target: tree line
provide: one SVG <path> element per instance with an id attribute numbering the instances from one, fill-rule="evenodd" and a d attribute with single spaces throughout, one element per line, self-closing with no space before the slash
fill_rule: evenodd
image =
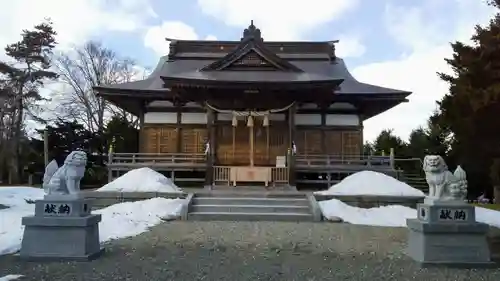
<path id="1" fill-rule="evenodd" d="M 144 77 L 146 70 L 142 69 L 132 60 L 118 55 L 98 42 L 91 41 L 62 52 L 56 51 L 57 35 L 50 20 L 46 20 L 30 29 L 21 31 L 21 40 L 5 47 L 6 60 L 0 62 L 0 182 L 15 184 L 25 183 L 28 175 L 44 173 L 44 150 L 42 137 L 47 130 L 49 147 L 49 159 L 56 159 L 60 166 L 68 152 L 77 149 L 83 149 L 89 154 L 88 178 L 92 182 L 102 182 L 105 160 L 108 148 L 112 141 L 117 151 L 124 151 L 126 146 L 131 153 L 138 143 L 138 118 L 96 96 L 93 86 L 127 82 Z"/>
<path id="2" fill-rule="evenodd" d="M 500 118 L 500 93 L 500 0 L 491 0 L 487 3 L 498 11 L 486 26 L 477 25 L 470 44 L 458 41 L 451 43 L 453 55 L 445 60 L 452 70 L 452 74 L 442 73 L 437 73 L 442 80 L 448 83 L 449 91 L 442 99 L 437 102 L 438 109 L 429 119 L 426 127 L 416 129 L 411 134 L 407 143 L 392 134 L 391 130 L 385 130 L 378 136 L 374 142 L 365 146 L 365 151 L 388 151 L 389 147 L 394 147 L 397 155 L 402 155 L 408 157 L 422 157 L 426 154 L 438 154 L 443 156 L 451 168 L 460 165 L 467 171 L 470 196 L 476 196 L 483 193 L 492 198 L 494 190 L 500 191 Z M 494 197 L 500 197 L 499 193 Z"/>
<path id="3" fill-rule="evenodd" d="M 97 42 L 90 42 L 63 52 L 56 52 L 57 35 L 49 20 L 21 33 L 21 41 L 5 46 L 6 60 L 0 63 L 0 180 L 15 184 L 26 180 L 26 175 L 44 171 L 42 130 L 30 130 L 35 122 L 46 128 L 49 136 L 50 156 L 61 162 L 70 151 L 78 148 L 87 151 L 89 156 L 89 176 L 84 179 L 102 184 L 105 177 L 104 167 L 108 146 L 114 141 L 116 151 L 132 152 L 137 149 L 138 131 L 138 119 L 97 96 L 93 89 L 94 86 L 126 82 L 142 78 L 145 72 L 130 59 L 121 56 Z M 500 125 L 498 121 L 500 108 L 500 13 L 496 13 L 487 26 L 476 26 L 470 45 L 460 41 L 452 43 L 453 55 L 449 58 L 444 58 L 452 70 L 452 74 L 437 73 L 441 79 L 449 84 L 449 91 L 437 104 L 439 109 L 430 116 L 426 125 L 412 131 L 408 141 L 404 141 L 389 129 L 382 131 L 375 141 L 364 146 L 364 154 L 387 152 L 393 147 L 397 156 L 403 158 L 422 158 L 427 154 L 438 154 L 443 156 L 452 170 L 457 165 L 461 165 L 468 172 L 469 192 L 473 197 L 485 192 L 491 195 L 493 186 L 500 186 Z M 492 0 L 488 3 L 500 11 L 500 0 Z M 47 89 L 52 89 L 53 93 L 47 94 Z"/>

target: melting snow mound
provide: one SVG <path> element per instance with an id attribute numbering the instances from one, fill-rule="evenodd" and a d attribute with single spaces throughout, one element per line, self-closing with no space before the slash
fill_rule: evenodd
<path id="1" fill-rule="evenodd" d="M 370 171 L 362 171 L 353 174 L 345 178 L 340 182 L 330 187 L 328 190 L 315 192 L 315 194 L 328 195 L 363 195 L 396 196 L 425 196 L 425 194 L 420 190 L 414 188 L 405 183 L 398 180 L 390 176 L 378 172 Z"/>
<path id="2" fill-rule="evenodd" d="M 120 203 L 98 210 L 93 211 L 92 213 L 102 215 L 102 220 L 99 226 L 100 241 L 104 242 L 115 239 L 138 235 L 146 231 L 151 227 L 160 223 L 165 220 L 177 219 L 181 214 L 181 211 L 186 201 L 185 199 L 152 198 L 147 200 L 132 202 L 126 202 Z M 35 211 L 35 204 L 29 204 L 26 200 L 35 200 L 43 198 L 44 193 L 43 189 L 28 187 L 2 187 L 0 190 L 0 203 L 8 208 L 0 210 L 0 256 L 17 252 L 20 249 L 24 230 L 22 223 L 22 218 L 26 216 L 32 216 Z M 7 279 L 5 278 L 0 277 L 0 281 Z"/>
<path id="3" fill-rule="evenodd" d="M 367 225 L 391 227 L 402 227 L 406 226 L 406 219 L 411 218 L 417 218 L 417 210 L 404 206 L 396 205 L 382 206 L 368 209 L 351 206 L 336 199 L 329 200 L 318 202 L 323 214 L 328 220 L 337 217 L 342 218 L 343 221 L 348 223 L 360 225 Z"/>
<path id="4" fill-rule="evenodd" d="M 111 182 L 96 190 L 97 191 L 108 191 L 131 192 L 182 192 L 182 190 L 173 183 L 170 179 L 159 173 L 149 168 L 140 168 L 132 170 L 117 178 Z"/>

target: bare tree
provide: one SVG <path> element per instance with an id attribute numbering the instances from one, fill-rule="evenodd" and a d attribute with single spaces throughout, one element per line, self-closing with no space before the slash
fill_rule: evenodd
<path id="1" fill-rule="evenodd" d="M 60 55 L 56 60 L 56 64 L 60 79 L 66 87 L 62 92 L 59 98 L 61 101 L 59 111 L 63 118 L 70 118 L 78 121 L 85 125 L 91 132 L 98 133 L 102 132 L 106 123 L 106 119 L 113 115 L 118 115 L 127 119 L 132 123 L 137 123 L 138 118 L 126 112 L 115 107 L 96 95 L 92 87 L 120 83 L 129 82 L 140 77 L 141 71 L 132 60 L 120 57 L 113 51 L 105 47 L 99 42 L 90 41 L 82 46 Z"/>

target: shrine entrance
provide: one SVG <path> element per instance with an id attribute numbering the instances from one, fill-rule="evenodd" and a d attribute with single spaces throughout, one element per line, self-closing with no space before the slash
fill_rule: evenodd
<path id="1" fill-rule="evenodd" d="M 289 133 L 290 129 L 284 117 L 283 111 L 287 111 L 294 103 L 285 108 L 265 111 L 225 111 L 207 106 L 218 113 L 219 118 L 215 125 L 217 134 L 215 141 L 214 181 L 216 185 L 222 183 L 235 186 L 239 184 L 260 183 L 266 186 L 280 184 L 288 184 L 287 152 L 290 148 Z"/>

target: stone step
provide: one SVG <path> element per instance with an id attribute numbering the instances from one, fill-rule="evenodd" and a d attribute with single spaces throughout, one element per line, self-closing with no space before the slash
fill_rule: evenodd
<path id="1" fill-rule="evenodd" d="M 302 192 L 292 191 L 257 191 L 259 192 L 252 191 L 234 190 L 229 191 L 221 191 L 197 192 L 195 195 L 196 198 L 214 197 L 223 198 L 227 197 L 234 198 L 299 198 L 303 199 L 306 198 L 306 194 Z"/>
<path id="2" fill-rule="evenodd" d="M 309 221 L 313 221 L 313 216 L 309 214 L 295 213 L 247 213 L 225 212 L 193 212 L 188 214 L 188 220 L 209 221 L 287 221 L 292 222 Z"/>
<path id="3" fill-rule="evenodd" d="M 311 214 L 309 206 L 289 206 L 277 205 L 273 206 L 267 205 L 192 205 L 189 212 L 197 213 L 201 212 L 212 213 L 218 212 L 229 213 L 227 212 L 236 213 L 290 213 Z"/>
<path id="4" fill-rule="evenodd" d="M 213 185 L 211 188 L 212 191 L 225 191 L 244 192 L 248 191 L 252 192 L 260 192 L 287 191 L 297 191 L 295 187 L 292 187 L 288 185 L 267 186 L 267 187 L 263 185 L 259 186 L 250 186 L 246 185 L 246 186 L 239 185 L 235 186 L 231 185 Z"/>
<path id="5" fill-rule="evenodd" d="M 248 205 L 279 206 L 309 206 L 309 201 L 305 198 L 262 198 L 240 197 L 194 197 L 192 200 L 192 205 Z"/>

